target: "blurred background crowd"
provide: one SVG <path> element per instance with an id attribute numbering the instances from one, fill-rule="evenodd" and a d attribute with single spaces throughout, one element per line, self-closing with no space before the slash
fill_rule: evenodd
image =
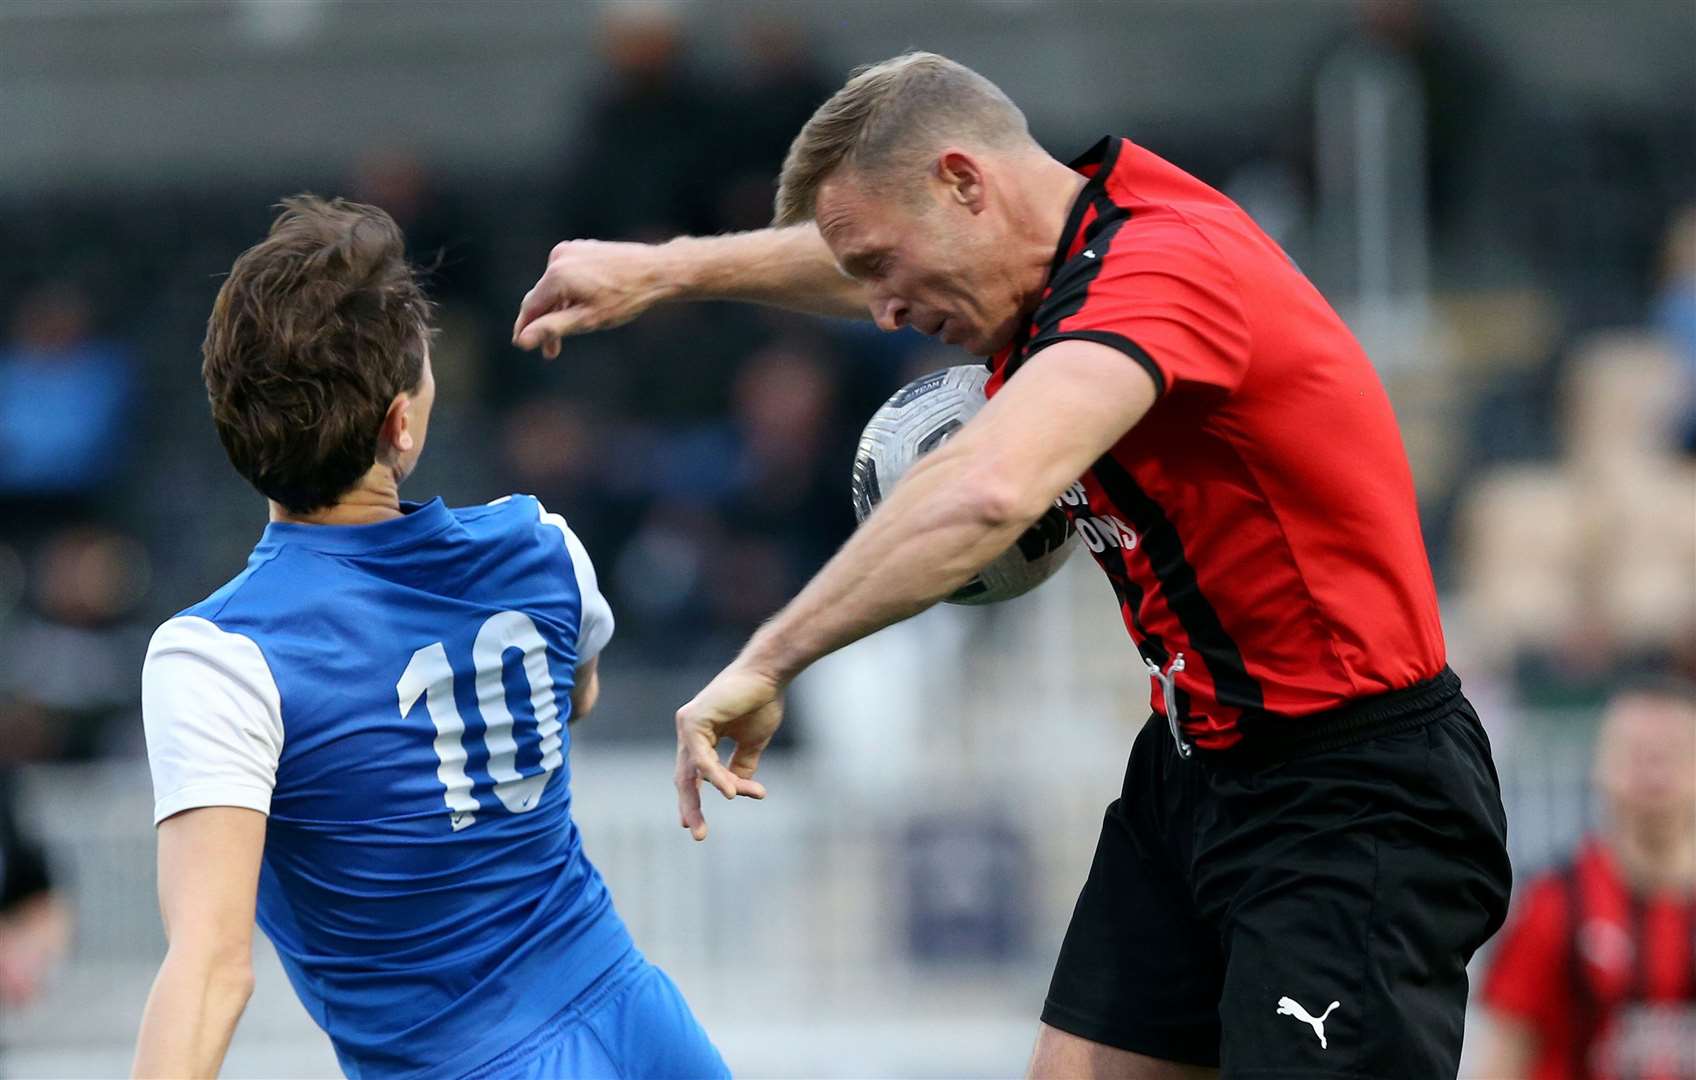
<path id="1" fill-rule="evenodd" d="M 1577 746 L 1538 775 L 1532 862 L 1583 826 L 1584 740 L 1608 691 L 1624 673 L 1696 673 L 1696 11 L 1669 0 L 1205 0 L 1109 4 L 1074 0 L 509 4 L 12 0 L 0 9 L 0 758 L 26 773 L 24 817 L 77 819 L 67 856 L 83 883 L 121 845 L 139 922 L 98 910 L 82 920 L 77 956 L 87 965 L 151 949 L 138 671 L 151 628 L 234 575 L 263 525 L 264 506 L 229 469 L 207 417 L 197 348 L 221 271 L 265 230 L 276 198 L 304 189 L 377 203 L 399 220 L 439 306 L 438 403 L 429 452 L 403 495 L 468 503 L 525 490 L 566 515 L 594 557 L 619 621 L 601 714 L 580 736 L 648 769 L 674 709 L 831 553 L 853 527 L 846 482 L 860 422 L 909 376 L 967 359 L 913 335 L 718 304 L 664 309 L 622 330 L 575 341 L 550 365 L 507 344 L 518 302 L 559 238 L 647 239 L 763 226 L 787 141 L 852 67 L 918 45 L 975 65 L 1010 91 L 1049 150 L 1066 159 L 1108 132 L 1129 136 L 1233 195 L 1277 238 L 1343 312 L 1379 365 L 1403 424 L 1455 664 L 1504 747 Z M 1021 824 L 1016 798 L 986 815 L 961 770 L 1039 736 L 1108 755 L 1080 820 L 1104 805 L 1147 695 L 1103 584 L 1084 569 L 1001 611 L 937 614 L 916 634 L 867 647 L 798 688 L 792 767 L 802 772 L 878 739 L 907 755 L 889 778 L 845 777 L 845 801 L 924 775 L 925 793 L 873 848 L 847 847 L 831 874 L 867 868 L 907 883 L 907 916 L 882 958 L 1024 959 L 1040 982 L 1055 919 L 1082 877 Z M 624 873 L 647 889 L 667 848 Z M 833 893 L 833 934 L 853 922 Z M 1065 841 L 1087 856 L 1092 824 Z M 855 969 L 818 960 L 844 986 Z"/>

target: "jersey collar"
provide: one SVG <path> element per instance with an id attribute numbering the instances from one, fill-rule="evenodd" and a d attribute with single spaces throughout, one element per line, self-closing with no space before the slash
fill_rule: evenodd
<path id="1" fill-rule="evenodd" d="M 359 525 L 319 525 L 279 522 L 268 522 L 259 544 L 259 548 L 289 546 L 334 553 L 357 554 L 411 546 L 448 528 L 456 521 L 440 496 L 424 503 L 401 501 L 402 516 L 375 524 Z"/>
<path id="2" fill-rule="evenodd" d="M 1087 240 L 1086 220 L 1093 229 L 1103 220 L 1101 203 L 1106 183 L 1118 161 L 1124 139 L 1106 135 L 1084 153 L 1066 164 L 1069 168 L 1085 176 L 1087 181 L 1074 200 L 1061 233 L 1050 269 L 1050 280 Z M 1094 219 L 1089 218 L 1092 206 L 1097 211 Z"/>
<path id="3" fill-rule="evenodd" d="M 1065 220 L 1050 267 L 1048 282 L 1052 283 L 1062 267 L 1080 251 L 1088 241 L 1110 222 L 1127 215 L 1106 197 L 1105 186 L 1119 159 L 1124 139 L 1105 135 L 1086 152 L 1066 164 L 1069 168 L 1085 176 L 1086 183 L 1076 196 Z M 1033 329 L 1027 318 L 1014 341 L 983 363 L 998 381 L 1010 374 L 1009 365 L 1019 356 Z M 992 390 L 1000 387 L 997 381 Z"/>

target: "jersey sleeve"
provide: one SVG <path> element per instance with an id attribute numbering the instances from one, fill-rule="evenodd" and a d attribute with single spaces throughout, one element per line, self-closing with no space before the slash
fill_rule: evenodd
<path id="1" fill-rule="evenodd" d="M 582 665 L 598 655 L 612 637 L 615 623 L 610 605 L 598 587 L 596 571 L 586 549 L 562 516 L 549 512 L 538 502 L 538 509 L 542 523 L 558 529 L 562 535 L 567 553 L 576 578 L 580 597 L 580 621 L 577 644 L 578 664 Z"/>
<path id="2" fill-rule="evenodd" d="M 1546 1032 L 1561 1022 L 1559 1007 L 1565 983 L 1563 972 L 1569 945 L 1564 893 L 1556 879 L 1543 877 L 1529 888 L 1498 939 L 1483 985 L 1483 1000 L 1492 1010 Z"/>
<path id="3" fill-rule="evenodd" d="M 1250 339 L 1234 275 L 1204 236 L 1186 222 L 1174 221 L 1131 232 L 1121 229 L 1102 247 L 1089 247 L 1065 264 L 1054 277 L 1051 290 L 1034 317 L 1036 329 L 1027 348 L 1028 357 L 1061 340 L 1086 340 L 1116 348 L 1148 371 L 1160 395 L 1189 384 L 1231 392 L 1241 383 L 1249 365 Z"/>
<path id="4" fill-rule="evenodd" d="M 284 740 L 279 691 L 262 652 L 251 638 L 224 630 L 204 618 L 181 616 L 165 622 L 153 636 L 144 663 L 142 679 L 143 718 L 155 796 L 154 823 L 179 812 L 203 806 L 238 806 L 268 814 Z"/>

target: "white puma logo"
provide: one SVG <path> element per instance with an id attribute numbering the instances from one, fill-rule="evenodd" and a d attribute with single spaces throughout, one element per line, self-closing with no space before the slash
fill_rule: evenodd
<path id="1" fill-rule="evenodd" d="M 1276 1014 L 1291 1016 L 1305 1023 L 1313 1028 L 1323 1049 L 1329 1049 L 1324 1029 L 1324 1023 L 1333 1010 L 1339 1007 L 1340 1002 L 1334 1000 L 1317 1019 L 1310 1015 L 1304 1007 L 1288 996 L 1279 998 Z"/>
<path id="2" fill-rule="evenodd" d="M 1097 256 L 1095 252 L 1090 249 L 1086 249 L 1083 253 L 1084 256 L 1091 259 L 1095 259 Z"/>

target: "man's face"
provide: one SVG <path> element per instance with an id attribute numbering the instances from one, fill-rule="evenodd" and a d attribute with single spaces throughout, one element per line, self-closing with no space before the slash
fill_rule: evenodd
<path id="1" fill-rule="evenodd" d="M 1616 700 L 1609 708 L 1600 737 L 1595 769 L 1597 783 L 1615 817 L 1653 828 L 1696 829 L 1696 710 L 1683 701 L 1650 694 L 1630 694 Z"/>
<path id="2" fill-rule="evenodd" d="M 1006 227 L 994 205 L 975 210 L 952 197 L 952 189 L 933 176 L 925 178 L 920 192 L 886 192 L 851 172 L 833 175 L 820 186 L 815 207 L 819 230 L 845 273 L 867 286 L 872 316 L 882 330 L 893 331 L 906 325 L 979 356 L 991 356 L 1016 336 L 1031 283 L 1019 281 L 1019 268 L 1006 257 Z"/>

